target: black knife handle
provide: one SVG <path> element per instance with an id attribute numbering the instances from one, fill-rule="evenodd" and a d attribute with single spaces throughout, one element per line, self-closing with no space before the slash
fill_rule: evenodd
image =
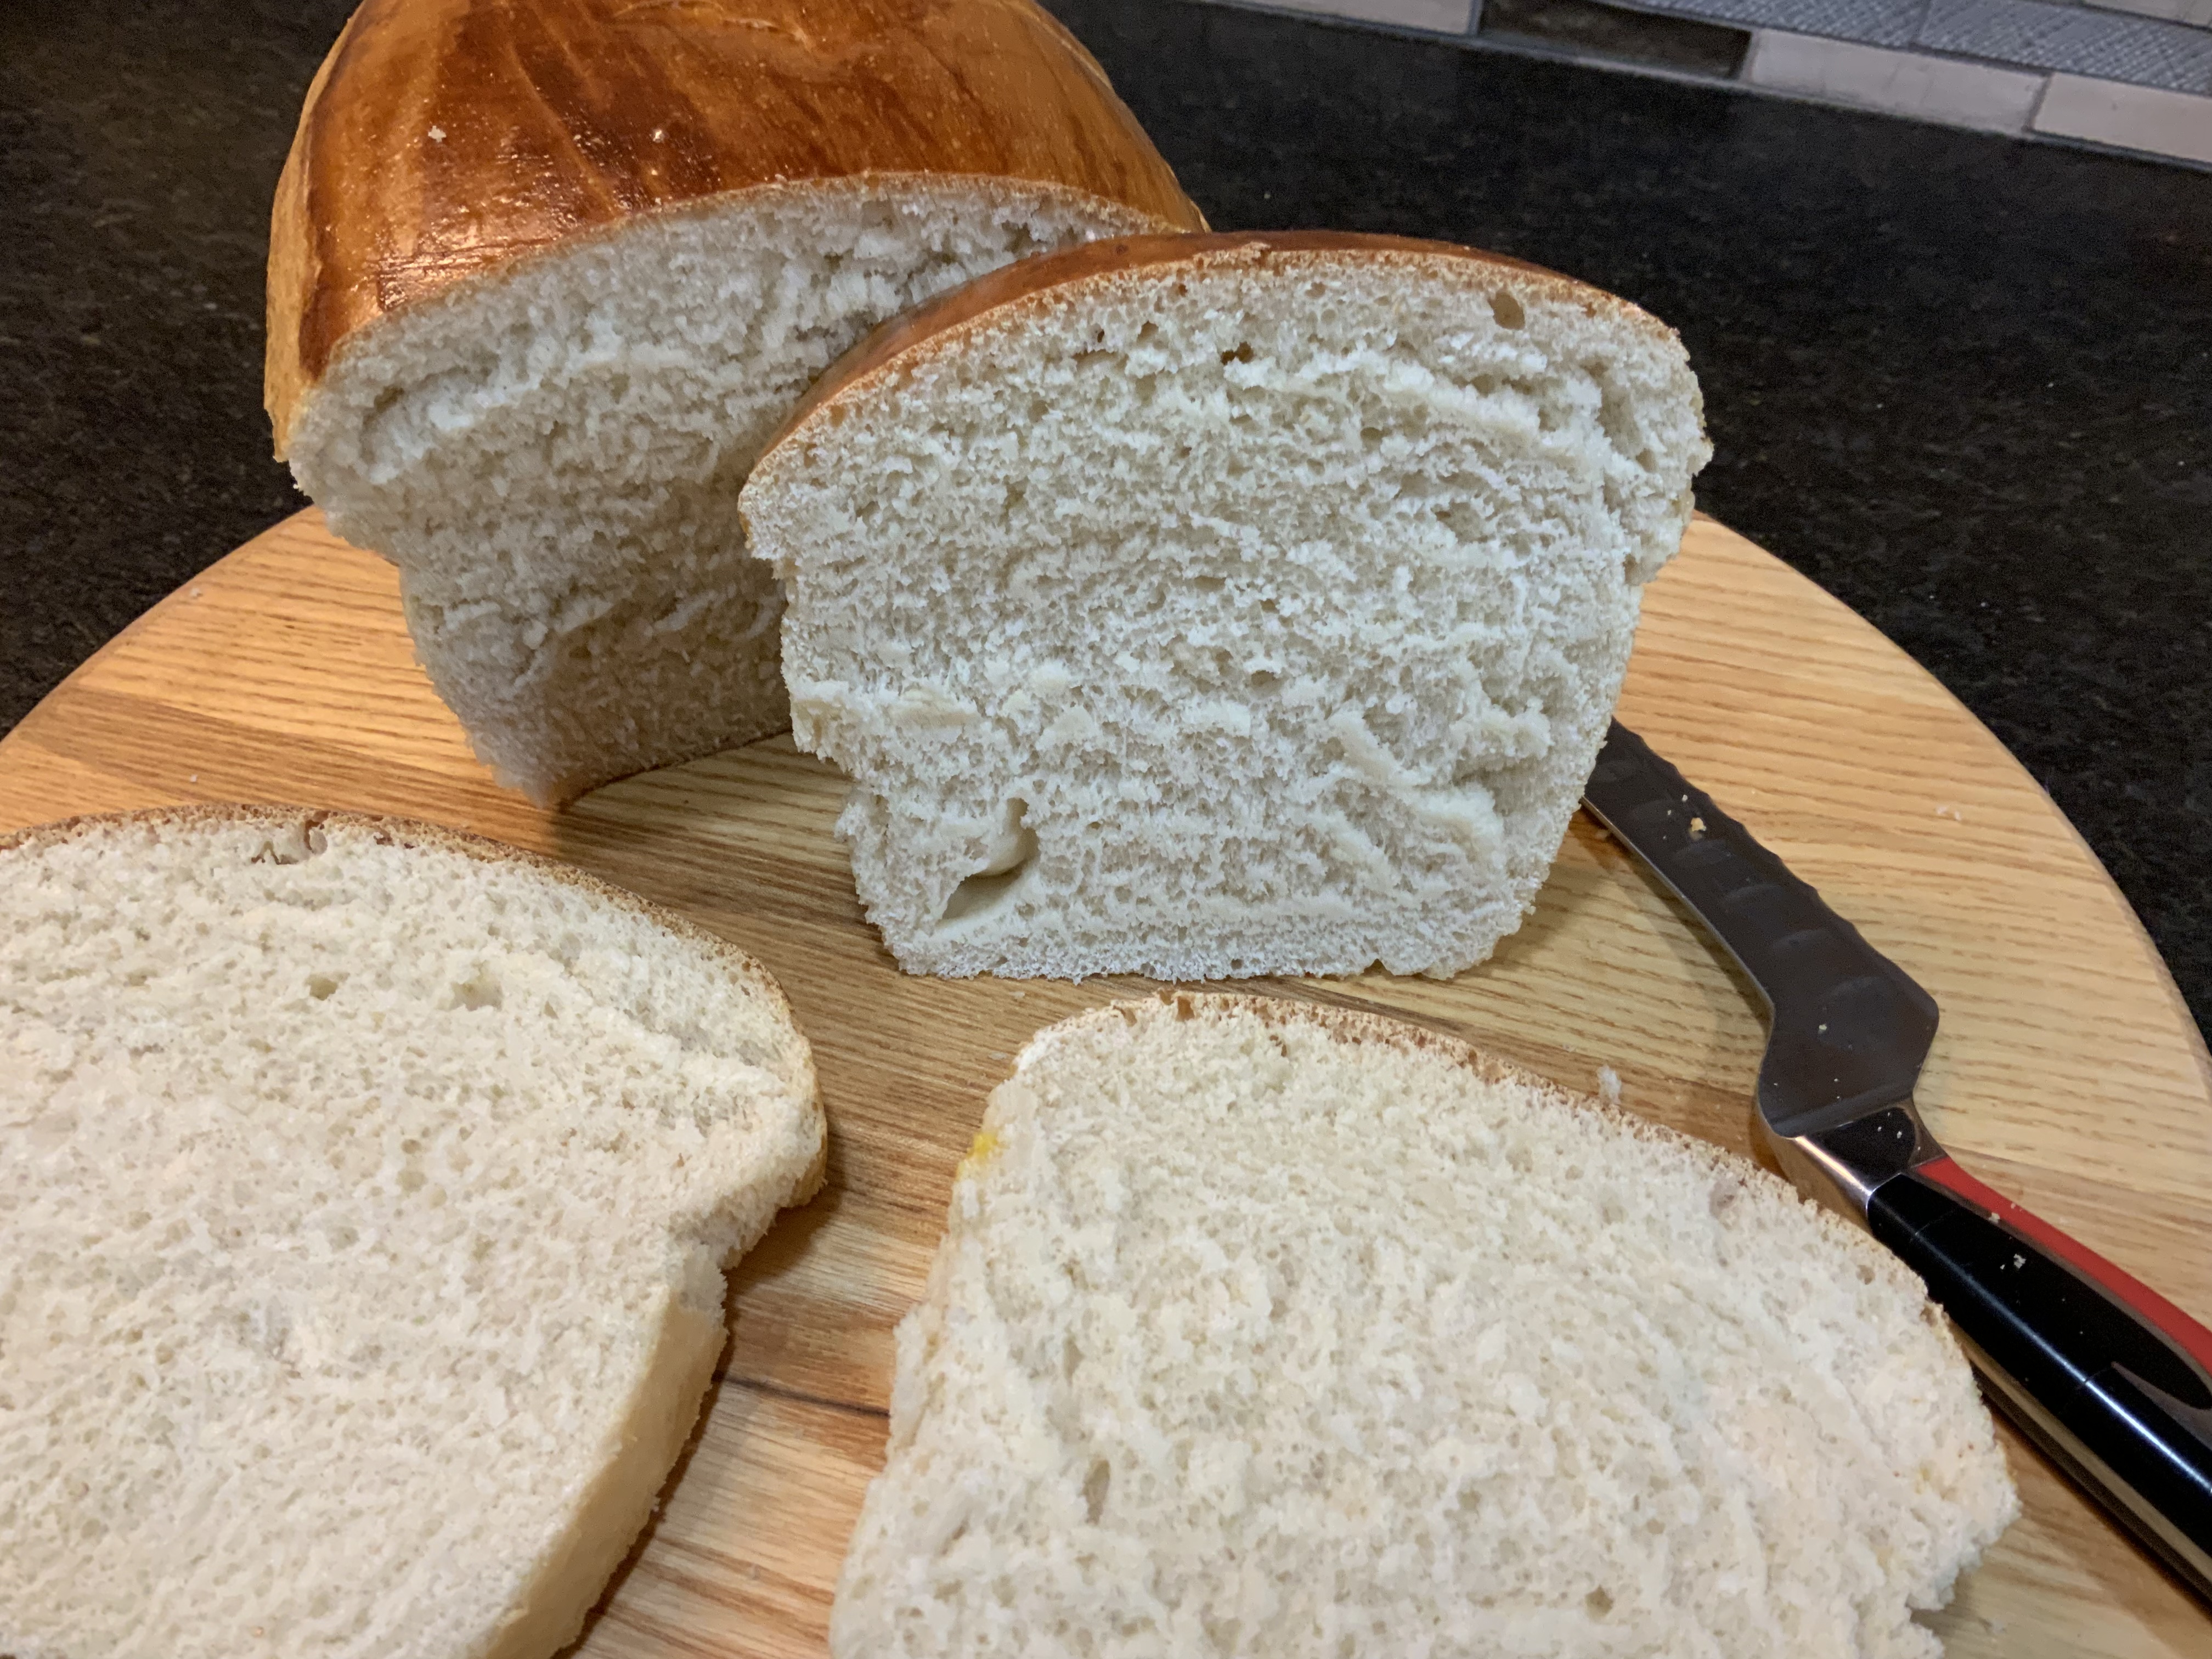
<path id="1" fill-rule="evenodd" d="M 2118 1516 L 2202 1596 L 2212 1601 L 2212 1331 L 2100 1256 L 1968 1176 L 1948 1157 L 1939 1157 L 1876 1187 L 1868 1203 L 1872 1234 L 1918 1273 L 1970 1348 L 1996 1401 L 2038 1444 Z"/>
<path id="2" fill-rule="evenodd" d="M 1937 1026 L 1937 1007 L 1927 993 L 1824 902 L 1818 893 L 1632 731 L 1613 723 L 1584 793 L 1589 809 L 1695 912 L 1742 968 L 1771 1006 L 1771 1032 L 1759 1083 L 1759 1103 L 1774 1133 L 1790 1137 L 1813 1133 L 1909 1097 Z"/>

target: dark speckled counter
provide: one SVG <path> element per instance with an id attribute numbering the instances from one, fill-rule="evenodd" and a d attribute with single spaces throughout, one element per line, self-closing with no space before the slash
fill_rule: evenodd
<path id="1" fill-rule="evenodd" d="M 1842 597 L 1927 665 L 2010 745 L 2075 822 L 2144 918 L 2203 1025 L 2212 1023 L 2212 174 L 1171 0 L 1053 0 L 1096 53 L 1218 228 L 1340 227 L 1445 237 L 1519 255 L 1616 289 L 1679 327 L 1702 378 L 1717 456 L 1698 484 L 1701 504 Z M 15 0 L 0 19 L 0 728 L 161 594 L 301 503 L 270 453 L 259 400 L 261 270 L 268 201 L 305 84 L 349 8 L 325 0 Z"/>

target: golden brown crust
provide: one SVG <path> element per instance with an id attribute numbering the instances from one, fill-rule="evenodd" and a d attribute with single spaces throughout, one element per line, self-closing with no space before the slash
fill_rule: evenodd
<path id="1" fill-rule="evenodd" d="M 1033 0 L 363 0 L 311 87 L 277 194 L 271 230 L 265 394 L 282 454 L 299 404 L 346 338 L 377 319 L 556 243 L 651 212 L 795 181 L 904 174 L 960 175 L 1019 180 L 1121 207 L 1164 228 L 1202 228 L 1203 220 L 1091 56 Z"/>
<path id="2" fill-rule="evenodd" d="M 332 68 L 344 49 L 355 20 L 350 18 L 311 82 L 272 204 L 264 311 L 264 404 L 275 423 L 276 456 L 283 458 L 293 415 L 310 381 L 298 349 L 303 308 L 318 280 L 314 239 L 303 234 L 306 220 L 305 166 L 309 114 L 318 108 Z"/>
<path id="3" fill-rule="evenodd" d="M 225 827 L 245 826 L 304 832 L 332 825 L 360 830 L 396 845 L 452 852 L 481 863 L 518 865 L 544 878 L 564 884 L 644 918 L 670 933 L 704 945 L 744 988 L 766 1001 L 789 1035 L 797 1065 L 790 1081 L 811 1099 L 816 1092 L 811 1052 L 783 989 L 763 963 L 689 918 L 569 865 L 494 840 L 416 820 L 337 810 L 258 804 L 201 803 L 78 816 L 0 834 L 0 858 L 53 847 L 102 829 Z"/>
<path id="4" fill-rule="evenodd" d="M 1510 272 L 1517 290 L 1571 303 L 1671 338 L 1672 330 L 1626 301 L 1538 265 L 1459 245 L 1397 236 L 1324 231 L 1149 234 L 1104 240 L 1001 268 L 879 326 L 826 371 L 769 442 L 756 475 L 773 476 L 777 448 L 826 406 L 866 395 L 868 383 L 947 349 L 958 337 L 989 319 L 999 323 L 1018 309 L 1072 303 L 1091 285 L 1124 282 L 1142 272 L 1162 281 L 1177 266 L 1194 271 L 1354 260 L 1465 276 L 1475 283 L 1486 272 Z"/>

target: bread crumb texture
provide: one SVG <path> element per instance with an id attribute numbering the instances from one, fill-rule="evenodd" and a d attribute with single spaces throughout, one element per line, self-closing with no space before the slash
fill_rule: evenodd
<path id="1" fill-rule="evenodd" d="M 926 1297 L 901 1326 L 888 1466 L 872 1487 L 837 1590 L 830 1638 L 837 1659 L 981 1656 L 1545 1656 L 1547 1659 L 1899 1659 L 1942 1650 L 1911 1612 L 1938 1607 L 2017 1507 L 1972 1375 L 1915 1278 L 1873 1243 L 1751 1164 L 1485 1062 L 1453 1042 L 1383 1021 L 1223 997 L 1103 1009 L 1042 1032 L 990 1102 L 991 1157 L 963 1164 Z"/>
<path id="2" fill-rule="evenodd" d="M 0 1653 L 19 1659 L 540 1656 L 569 1638 L 639 1524 L 690 1423 L 723 1339 L 721 1267 L 811 1180 L 823 1139 L 808 1051 L 766 974 L 715 939 L 556 866 L 418 825 L 273 810 L 216 809 L 88 821 L 0 843 Z"/>
<path id="3" fill-rule="evenodd" d="M 855 780 L 840 827 L 869 916 L 910 971 L 1070 976 L 1128 970 L 1170 980 L 1367 969 L 1449 975 L 1484 957 L 1525 915 L 1554 858 L 1620 690 L 1644 585 L 1674 552 L 1691 511 L 1690 478 L 1708 456 L 1695 378 L 1674 334 L 1631 307 L 1563 279 L 1461 253 L 1246 248 L 1059 282 L 908 347 L 806 416 L 763 461 L 744 496 L 755 550 L 785 576 L 784 659 L 796 739 Z"/>
<path id="4" fill-rule="evenodd" d="M 777 655 L 781 596 L 769 570 L 746 558 L 736 496 L 761 448 L 815 379 L 875 324 L 973 276 L 1025 256 L 1152 224 L 1147 216 L 1078 192 L 1011 180 L 910 176 L 764 187 L 709 206 L 644 216 L 614 233 L 580 238 L 361 330 L 304 403 L 289 447 L 294 474 L 341 536 L 394 562 L 417 655 L 485 762 L 540 801 L 563 799 L 611 778 L 783 730 L 788 719 Z"/>

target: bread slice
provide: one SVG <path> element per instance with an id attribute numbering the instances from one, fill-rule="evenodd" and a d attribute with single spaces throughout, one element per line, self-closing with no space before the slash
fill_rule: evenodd
<path id="1" fill-rule="evenodd" d="M 1483 958 L 1526 915 L 1558 849 L 1620 690 L 1644 585 L 1674 551 L 1691 508 L 1690 477 L 1707 457 L 1697 386 L 1674 333 L 1626 303 L 1547 272 L 1461 248 L 1376 237 L 1306 234 L 1116 240 L 1007 269 L 886 330 L 825 380 L 750 481 L 743 502 L 758 556 L 775 560 L 792 594 L 782 627 L 796 739 L 850 772 L 855 786 L 841 823 L 867 914 L 910 971 L 1074 976 L 1132 970 L 1169 979 L 1366 969 L 1449 975 Z"/>
<path id="2" fill-rule="evenodd" d="M 83 820 L 0 840 L 0 1652 L 14 1659 L 543 1659 L 570 1639 L 642 1524 L 691 1427 L 725 1340 L 723 1267 L 819 1183 L 824 1141 L 809 1052 L 775 984 L 757 963 L 690 924 L 571 871 L 472 838 L 390 820 L 275 809 L 197 809 Z"/>
<path id="3" fill-rule="evenodd" d="M 480 0 L 365 0 L 308 94 L 271 220 L 266 392 L 279 452 L 340 534 L 395 562 L 417 654 L 485 761 L 540 801 L 782 728 L 788 718 L 776 662 L 778 590 L 744 554 L 734 500 L 753 459 L 813 379 L 877 322 L 985 270 L 1096 236 L 1204 223 L 1091 58 L 1031 0 L 753 0 L 741 7 L 592 0 L 498 6 Z"/>
<path id="4" fill-rule="evenodd" d="M 1747 1162 L 1562 1092 L 1437 1036 L 1367 1016 L 1247 999 L 1185 997 L 1097 1010 L 1041 1032 L 993 1097 L 921 1302 L 900 1327 L 887 1467 L 870 1489 L 838 1588 L 830 1634 L 837 1659 L 1156 1655 L 1541 1655 L 1547 1659 L 1891 1659 L 1941 1652 L 1911 1610 L 1939 1607 L 2017 1507 L 1970 1370 L 1915 1276 L 1869 1239 Z"/>

